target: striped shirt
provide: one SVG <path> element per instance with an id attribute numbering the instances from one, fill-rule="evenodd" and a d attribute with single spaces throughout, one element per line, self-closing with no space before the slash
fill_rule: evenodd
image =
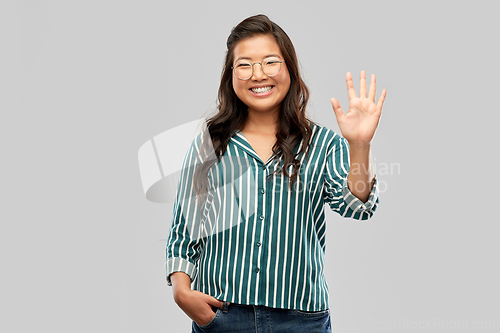
<path id="1" fill-rule="evenodd" d="M 207 174 L 209 186 L 203 208 L 197 211 L 193 187 L 194 170 L 201 162 L 198 156 L 201 142 L 201 133 L 194 139 L 184 159 L 173 211 L 173 218 L 167 241 L 165 266 L 167 283 L 171 287 L 170 274 L 177 271 L 185 272 L 194 284 L 193 289 L 212 296 L 217 299 L 234 303 L 310 311 L 321 311 L 329 308 L 328 287 L 324 272 L 326 221 L 324 211 L 325 202 L 334 211 L 347 218 L 366 220 L 372 216 L 379 202 L 377 177 L 366 204 L 352 194 L 347 186 L 347 177 L 349 170 L 349 148 L 347 140 L 326 127 L 312 124 L 309 158 L 302 152 L 297 157 L 301 163 L 298 177 L 291 191 L 288 177 L 278 174 L 266 179 L 269 174 L 283 166 L 283 157 L 277 152 L 264 163 L 253 149 L 241 131 L 234 132 L 220 161 L 213 165 Z M 303 144 L 303 140 L 293 148 L 296 155 Z"/>

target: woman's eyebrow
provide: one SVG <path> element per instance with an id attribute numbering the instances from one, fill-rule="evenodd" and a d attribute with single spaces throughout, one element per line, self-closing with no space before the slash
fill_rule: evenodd
<path id="1" fill-rule="evenodd" d="M 280 58 L 282 58 L 279 55 L 275 54 L 270 54 L 263 57 L 265 58 L 274 56 Z M 247 57 L 240 57 L 235 60 L 236 61 L 244 59 L 247 60 L 252 60 L 251 58 Z"/>

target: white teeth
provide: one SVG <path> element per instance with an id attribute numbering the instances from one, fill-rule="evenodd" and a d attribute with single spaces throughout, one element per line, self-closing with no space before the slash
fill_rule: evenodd
<path id="1" fill-rule="evenodd" d="M 272 86 L 268 86 L 266 87 L 252 88 L 251 90 L 256 93 L 260 93 L 269 92 L 272 88 Z"/>

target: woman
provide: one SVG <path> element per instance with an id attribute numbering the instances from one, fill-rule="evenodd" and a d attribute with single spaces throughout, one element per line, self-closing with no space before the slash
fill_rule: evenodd
<path id="1" fill-rule="evenodd" d="M 174 215 L 167 243 L 167 284 L 173 286 L 174 300 L 192 320 L 192 332 L 331 332 L 327 282 L 323 274 L 326 224 L 323 207 L 325 203 L 342 216 L 362 220 L 371 218 L 378 204 L 377 180 L 372 169 L 370 145 L 379 121 L 386 93 L 385 88 L 375 104 L 375 74 L 371 78 L 370 90 L 367 97 L 365 72 L 360 74 L 360 96 L 356 96 L 350 72 L 346 76 L 350 104 L 346 115 L 335 97 L 331 102 L 343 137 L 309 120 L 305 114 L 309 94 L 299 72 L 297 59 L 293 45 L 284 31 L 264 15 L 257 15 L 245 19 L 233 29 L 227 41 L 227 53 L 219 90 L 218 113 L 206 122 L 207 131 L 195 138 L 185 158 L 174 209 Z"/>

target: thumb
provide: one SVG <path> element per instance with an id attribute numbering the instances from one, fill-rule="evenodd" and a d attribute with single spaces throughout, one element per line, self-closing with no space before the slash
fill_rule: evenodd
<path id="1" fill-rule="evenodd" d="M 345 115 L 344 114 L 344 113 L 340 105 L 340 104 L 336 98 L 332 98 L 331 101 L 332 106 L 337 119 L 338 120 Z"/>

